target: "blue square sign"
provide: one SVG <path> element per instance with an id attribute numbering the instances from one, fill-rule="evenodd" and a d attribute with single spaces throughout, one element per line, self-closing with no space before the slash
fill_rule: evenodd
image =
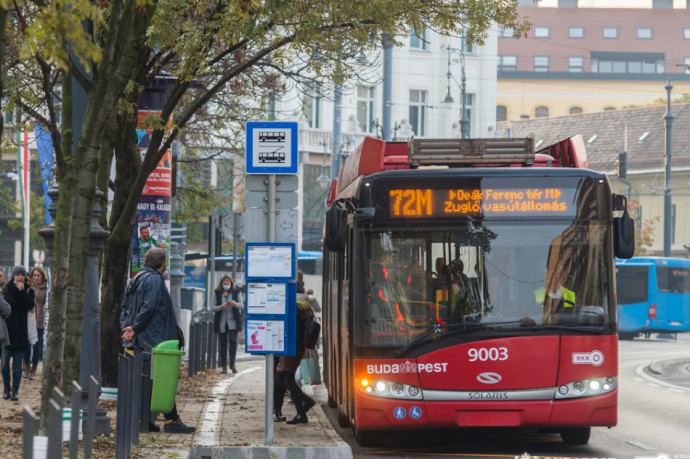
<path id="1" fill-rule="evenodd" d="M 298 122 L 251 121 L 246 124 L 246 174 L 296 174 L 298 170 Z"/>

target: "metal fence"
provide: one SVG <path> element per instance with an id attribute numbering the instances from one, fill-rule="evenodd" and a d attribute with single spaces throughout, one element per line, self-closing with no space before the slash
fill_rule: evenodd
<path id="1" fill-rule="evenodd" d="M 214 370 L 217 366 L 217 356 L 218 336 L 213 330 L 213 320 L 194 321 L 190 326 L 190 330 L 188 344 L 188 376 L 191 377 L 195 375 L 199 372 L 210 368 Z"/>
<path id="2" fill-rule="evenodd" d="M 125 459 L 131 457 L 131 448 L 139 445 L 139 433 L 149 433 L 149 425 L 152 418 L 150 410 L 152 389 L 151 368 L 151 352 L 137 348 L 133 348 L 118 356 L 118 393 L 115 455 L 115 459 Z M 208 320 L 193 322 L 190 326 L 189 335 L 186 339 L 188 362 L 188 376 L 191 378 L 199 372 L 211 368 L 216 368 L 217 340 L 217 334 L 213 332 L 213 322 Z"/>
<path id="3" fill-rule="evenodd" d="M 64 394 L 59 388 L 55 388 L 50 403 L 47 424 L 47 436 L 38 436 L 40 420 L 30 407 L 25 406 L 23 412 L 23 440 L 22 459 L 32 459 L 39 454 L 47 459 L 57 459 L 63 457 L 64 441 L 69 440 L 69 459 L 76 459 L 79 455 L 79 432 L 82 427 L 84 431 L 83 458 L 87 459 L 91 458 L 93 450 L 93 439 L 95 431 L 96 411 L 100 385 L 92 375 L 90 380 L 85 420 L 80 427 L 82 387 L 74 380 L 72 383 L 71 421 L 69 427 L 69 438 L 63 438 L 63 414 L 66 402 Z M 35 448 L 35 439 L 41 439 L 43 442 L 36 442 L 43 445 L 44 452 L 40 452 Z"/>

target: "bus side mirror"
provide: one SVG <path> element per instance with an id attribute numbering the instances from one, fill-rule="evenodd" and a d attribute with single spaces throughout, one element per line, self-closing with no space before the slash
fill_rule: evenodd
<path id="1" fill-rule="evenodd" d="M 634 221 L 625 209 L 622 216 L 613 218 L 614 255 L 618 258 L 625 259 L 629 259 L 633 257 L 635 249 L 635 232 Z"/>
<path id="2" fill-rule="evenodd" d="M 335 252 L 343 251 L 346 247 L 347 235 L 347 221 L 348 213 L 346 209 L 341 208 L 336 205 L 332 205 L 326 213 L 325 242 L 329 250 Z"/>

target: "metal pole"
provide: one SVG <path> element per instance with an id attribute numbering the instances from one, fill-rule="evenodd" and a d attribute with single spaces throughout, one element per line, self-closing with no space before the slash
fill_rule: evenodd
<path id="1" fill-rule="evenodd" d="M 671 91 L 673 87 L 668 79 L 665 88 L 667 92 L 667 111 L 664 117 L 666 132 L 665 159 L 665 179 L 664 212 L 664 257 L 670 257 L 671 251 L 671 211 L 672 207 L 671 202 L 671 190 L 672 140 L 672 127 L 674 115 L 671 112 Z"/>
<path id="2" fill-rule="evenodd" d="M 464 47 L 465 49 L 465 39 L 463 34 L 461 41 L 461 47 L 460 51 L 461 59 L 461 93 L 462 103 L 460 123 L 461 133 L 461 138 L 465 139 L 469 138 L 469 121 L 466 115 L 466 85 L 465 62 Z"/>
<path id="3" fill-rule="evenodd" d="M 238 257 L 238 247 L 240 239 L 239 223 L 240 217 L 239 212 L 233 212 L 233 257 L 232 276 L 233 280 L 236 280 L 237 273 Z"/>
<path id="4" fill-rule="evenodd" d="M 334 90 L 334 113 L 333 136 L 333 151 L 331 169 L 331 177 L 337 179 L 340 167 L 340 156 L 338 153 L 342 144 L 341 118 L 342 104 L 342 86 L 336 82 Z"/>
<path id="5" fill-rule="evenodd" d="M 392 99 L 392 72 L 393 50 L 390 36 L 388 34 L 384 34 L 382 38 L 384 47 L 383 56 L 383 115 L 382 119 L 383 139 L 387 141 L 391 141 L 391 121 Z"/>
<path id="6" fill-rule="evenodd" d="M 210 265 L 208 271 L 208 278 L 206 292 L 206 301 L 205 310 L 208 311 L 210 310 L 214 286 L 215 276 L 215 242 L 216 236 L 215 234 L 217 222 L 215 214 L 209 217 L 209 261 Z"/>
<path id="7" fill-rule="evenodd" d="M 265 385 L 266 402 L 265 419 L 265 441 L 267 445 L 272 444 L 274 436 L 273 427 L 273 412 L 274 408 L 273 404 L 274 386 L 274 355 L 270 353 L 266 354 Z M 267 206 L 268 210 L 267 239 L 268 243 L 275 242 L 276 212 L 276 207 L 275 203 L 276 197 L 276 178 L 275 174 L 268 174 L 268 199 Z"/>

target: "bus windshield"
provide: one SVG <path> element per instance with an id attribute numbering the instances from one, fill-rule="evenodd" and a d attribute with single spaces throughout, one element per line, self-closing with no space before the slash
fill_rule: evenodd
<path id="1" fill-rule="evenodd" d="M 577 327 L 600 328 L 611 323 L 613 290 L 609 276 L 611 261 L 606 247 L 607 233 L 605 223 L 596 221 L 528 222 L 498 222 L 485 220 L 481 222 L 462 222 L 444 227 L 410 227 L 381 231 L 363 230 L 358 233 L 356 263 L 362 264 L 354 272 L 367 277 L 354 283 L 365 287 L 357 295 L 355 342 L 360 346 L 401 347 L 432 329 L 440 332 L 456 328 L 469 329 L 474 326 L 516 332 L 533 333 L 535 329 Z"/>

